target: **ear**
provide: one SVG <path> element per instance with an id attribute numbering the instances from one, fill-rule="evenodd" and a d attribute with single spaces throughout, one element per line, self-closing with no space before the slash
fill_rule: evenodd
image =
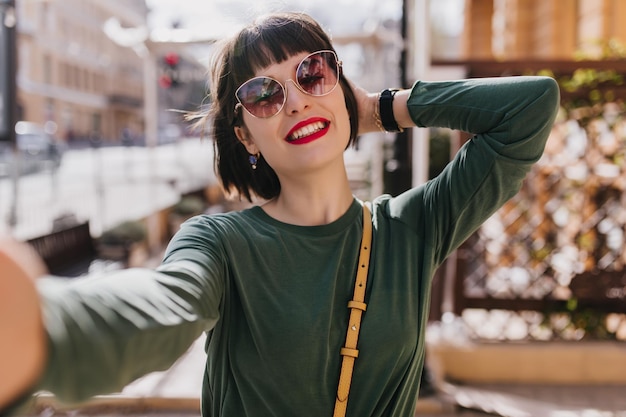
<path id="1" fill-rule="evenodd" d="M 248 131 L 245 127 L 235 126 L 234 128 L 234 132 L 237 138 L 244 146 L 249 154 L 254 155 L 260 152 L 259 151 L 256 145 L 252 139 Z"/>

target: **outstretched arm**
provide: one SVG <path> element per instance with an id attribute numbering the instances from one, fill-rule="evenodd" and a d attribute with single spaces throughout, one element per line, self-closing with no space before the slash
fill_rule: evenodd
<path id="1" fill-rule="evenodd" d="M 45 332 L 43 328 L 40 304 L 34 281 L 38 277 L 45 274 L 46 269 L 41 260 L 28 245 L 16 242 L 7 238 L 0 238 L 0 341 L 0 375 L 0 410 L 4 409 L 32 388 L 43 370 L 46 354 Z"/>

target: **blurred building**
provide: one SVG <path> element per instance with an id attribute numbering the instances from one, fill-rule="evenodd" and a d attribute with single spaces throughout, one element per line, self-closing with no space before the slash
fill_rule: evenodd
<path id="1" fill-rule="evenodd" d="M 89 139 L 118 140 L 122 131 L 143 132 L 143 70 L 142 61 L 132 49 L 118 46 L 105 34 L 103 27 L 106 20 L 112 17 L 117 18 L 124 27 L 145 26 L 148 11 L 144 0 L 84 0 L 40 1 L 16 0 L 18 22 L 17 37 L 18 65 L 18 118 L 41 124 L 52 121 L 57 127 L 57 137 L 67 141 L 85 141 Z"/>
<path id="2" fill-rule="evenodd" d="M 465 26 L 462 37 L 463 41 L 463 59 L 493 59 L 502 60 L 541 59 L 573 59 L 577 53 L 583 53 L 590 58 L 603 58 L 608 43 L 615 40 L 626 46 L 626 27 L 623 23 L 626 13 L 626 2 L 622 0 L 466 0 Z"/>
<path id="3" fill-rule="evenodd" d="M 510 75 L 536 74 L 551 75 L 561 83 L 561 98 L 565 101 L 597 100 L 601 96 L 607 100 L 617 97 L 625 97 L 626 88 L 621 80 L 626 79 L 626 26 L 622 23 L 626 17 L 626 1 L 620 0 L 439 0 L 452 5 L 457 17 L 449 20 L 453 21 L 456 29 L 446 34 L 440 29 L 444 27 L 442 18 L 432 20 L 432 31 L 433 35 L 430 74 L 431 78 L 450 77 L 451 71 L 456 71 L 456 76 L 471 78 Z M 435 3 L 431 0 L 431 8 Z"/>

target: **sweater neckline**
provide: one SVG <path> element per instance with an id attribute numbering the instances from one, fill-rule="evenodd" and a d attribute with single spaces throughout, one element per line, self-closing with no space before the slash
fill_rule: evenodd
<path id="1" fill-rule="evenodd" d="M 329 236 L 343 231 L 351 225 L 358 217 L 359 220 L 362 210 L 362 202 L 354 196 L 352 203 L 344 214 L 334 221 L 328 224 L 311 226 L 303 226 L 282 222 L 270 216 L 259 206 L 254 206 L 249 209 L 251 215 L 264 223 L 268 225 L 285 231 L 302 235 L 321 236 Z"/>

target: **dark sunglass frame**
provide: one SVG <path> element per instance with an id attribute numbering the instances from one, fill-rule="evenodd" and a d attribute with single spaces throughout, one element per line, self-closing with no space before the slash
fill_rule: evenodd
<path id="1" fill-rule="evenodd" d="M 296 68 L 295 79 L 291 79 L 285 80 L 285 85 L 272 77 L 264 76 L 253 77 L 245 82 L 236 90 L 235 95 L 239 105 L 245 109 L 247 113 L 256 118 L 270 118 L 280 113 L 286 102 L 287 97 L 286 82 L 290 80 L 294 83 L 299 90 L 308 95 L 320 97 L 330 94 L 336 88 L 339 83 L 342 62 L 339 60 L 335 52 L 331 50 L 320 50 L 312 53 L 303 58 Z M 301 84 L 299 75 L 305 64 L 311 64 L 311 58 L 321 54 L 323 61 L 330 65 L 324 70 L 334 72 L 335 81 L 331 88 L 326 87 L 323 92 L 319 94 L 309 91 Z M 251 102 L 246 102 L 244 93 L 247 87 L 249 88 L 255 84 L 260 84 L 261 90 L 270 90 L 270 94 L 256 94 Z M 265 112 L 257 111 L 256 114 L 252 106 L 273 96 L 277 101 L 266 106 L 271 111 Z M 329 53 L 331 57 L 325 55 Z"/>

